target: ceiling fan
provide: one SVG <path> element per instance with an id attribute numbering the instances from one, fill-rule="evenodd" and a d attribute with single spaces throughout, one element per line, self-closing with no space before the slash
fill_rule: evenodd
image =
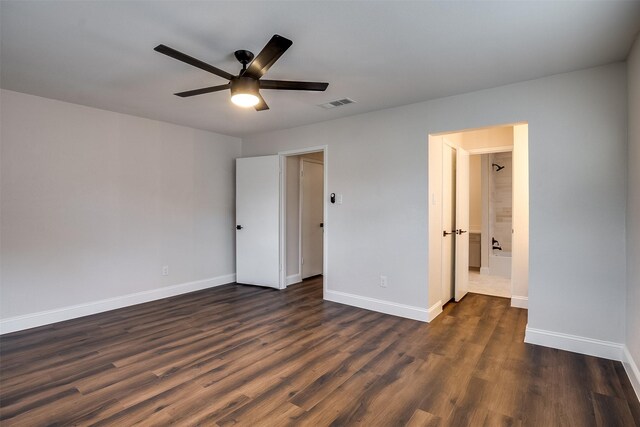
<path id="1" fill-rule="evenodd" d="M 290 39 L 275 34 L 255 58 L 253 53 L 247 50 L 238 50 L 234 52 L 235 57 L 242 65 L 242 69 L 237 76 L 220 69 L 162 44 L 156 46 L 154 50 L 178 60 L 229 80 L 227 84 L 208 87 L 176 93 L 174 94 L 181 97 L 187 97 L 230 89 L 231 99 L 234 104 L 244 107 L 253 107 L 258 111 L 270 109 L 258 91 L 261 89 L 316 91 L 325 91 L 329 83 L 315 82 L 272 80 L 261 79 L 269 69 L 293 43 Z"/>

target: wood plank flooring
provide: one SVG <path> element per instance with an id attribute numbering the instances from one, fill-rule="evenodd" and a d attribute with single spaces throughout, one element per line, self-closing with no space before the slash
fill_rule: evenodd
<path id="1" fill-rule="evenodd" d="M 640 426 L 640 406 L 620 363 L 526 344 L 523 339 L 527 310 L 510 308 L 508 299 L 470 294 L 460 303 L 447 305 L 442 316 L 427 324 L 323 301 L 321 278 L 315 278 L 281 291 L 238 285 L 227 285 L 0 337 L 0 422 L 1 426 L 70 425 L 147 425 L 348 426 Z"/>

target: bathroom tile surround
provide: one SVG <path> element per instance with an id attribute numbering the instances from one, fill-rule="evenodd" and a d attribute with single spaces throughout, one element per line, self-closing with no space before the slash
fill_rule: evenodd
<path id="1" fill-rule="evenodd" d="M 495 164 L 504 167 L 497 171 L 497 167 L 492 166 L 489 178 L 489 200 L 490 236 L 497 240 L 504 253 L 511 253 L 512 244 L 512 153 L 510 152 L 490 153 L 489 161 L 490 165 Z"/>

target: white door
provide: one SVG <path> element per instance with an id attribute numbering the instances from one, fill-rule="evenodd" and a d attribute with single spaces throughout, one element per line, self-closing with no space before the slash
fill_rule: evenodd
<path id="1" fill-rule="evenodd" d="M 458 147 L 456 157 L 456 197 L 455 219 L 457 231 L 455 238 L 455 298 L 456 302 L 461 300 L 468 292 L 469 270 L 469 163 L 469 152 Z"/>
<path id="2" fill-rule="evenodd" d="M 455 272 L 454 268 L 455 252 L 455 224 L 456 200 L 455 196 L 456 184 L 456 150 L 449 145 L 444 143 L 442 147 L 443 152 L 442 163 L 442 201 L 442 280 L 443 304 L 454 298 L 454 294 Z"/>
<path id="3" fill-rule="evenodd" d="M 301 159 L 301 222 L 301 233 L 302 279 L 323 273 L 323 203 L 324 199 L 323 176 L 323 164 L 317 162 Z"/>
<path id="4" fill-rule="evenodd" d="M 236 161 L 236 282 L 240 283 L 279 288 L 280 275 L 279 226 L 280 168 L 278 155 L 248 158 L 240 158 Z"/>

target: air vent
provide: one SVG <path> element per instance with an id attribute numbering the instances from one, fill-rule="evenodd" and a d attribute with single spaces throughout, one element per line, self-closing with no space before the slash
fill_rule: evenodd
<path id="1" fill-rule="evenodd" d="M 327 109 L 329 109 L 349 104 L 354 103 L 355 103 L 355 101 L 349 98 L 345 98 L 341 99 L 322 104 L 318 105 L 321 107 Z"/>

